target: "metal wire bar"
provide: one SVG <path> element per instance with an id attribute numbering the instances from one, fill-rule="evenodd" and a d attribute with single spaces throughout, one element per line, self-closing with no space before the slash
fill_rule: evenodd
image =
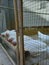
<path id="1" fill-rule="evenodd" d="M 0 4 L 0 8 L 7 9 L 12 9 L 13 10 L 15 8 L 5 6 L 1 6 Z"/>
<path id="2" fill-rule="evenodd" d="M 26 11 L 22 11 L 26 13 L 31 13 L 42 14 L 49 15 L 49 13 L 40 13 L 36 12 Z"/>
<path id="3" fill-rule="evenodd" d="M 22 11 L 26 13 L 28 13 L 26 12 L 31 13 L 42 14 L 49 15 L 49 13 L 41 13 L 29 11 Z M 4 6 L 0 6 L 0 8 L 7 9 L 12 9 L 13 10 L 15 8 Z"/>

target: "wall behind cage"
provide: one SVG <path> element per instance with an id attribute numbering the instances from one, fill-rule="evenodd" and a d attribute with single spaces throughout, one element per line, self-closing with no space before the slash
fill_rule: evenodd
<path id="1" fill-rule="evenodd" d="M 23 24 L 25 31 L 24 29 L 24 34 L 30 35 L 35 34 L 37 34 L 38 31 L 40 31 L 46 34 L 48 34 L 49 32 L 49 21 L 48 21 L 42 17 L 39 17 L 41 16 L 36 13 L 24 11 L 23 14 Z M 48 32 L 47 33 L 47 31 L 48 31 Z"/>
<path id="2" fill-rule="evenodd" d="M 15 28 L 14 15 L 14 10 L 11 8 L 13 8 L 13 0 L 2 0 L 2 2 L 0 6 L 4 6 L 3 7 L 3 8 L 0 8 L 3 9 L 5 11 L 6 21 L 7 29 L 14 29 Z M 8 8 L 4 8 L 4 7 L 6 7 Z M 9 9 L 10 7 L 11 9 Z"/>

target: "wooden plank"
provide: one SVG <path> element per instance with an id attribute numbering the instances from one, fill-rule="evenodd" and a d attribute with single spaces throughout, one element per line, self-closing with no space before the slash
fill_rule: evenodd
<path id="1" fill-rule="evenodd" d="M 49 28 L 49 26 L 33 26 L 29 27 L 30 26 L 26 27 L 23 27 L 23 29 L 26 28 Z"/>
<path id="2" fill-rule="evenodd" d="M 20 52 L 20 65 L 25 65 L 24 58 L 24 46 L 23 33 L 23 1 L 21 0 L 17 0 L 18 13 L 19 26 L 19 33 L 20 39 L 19 46 L 20 50 L 19 48 Z"/>
<path id="3" fill-rule="evenodd" d="M 18 23 L 19 25 L 18 20 L 18 13 L 17 6 L 17 2 L 16 1 L 18 0 L 13 0 L 14 7 L 14 11 L 15 21 L 15 27 L 16 33 L 17 37 L 16 35 L 17 39 L 17 47 L 16 51 L 17 59 L 17 65 L 20 65 L 20 61 L 19 50 L 19 30 L 18 27 L 19 27 Z"/>
<path id="4" fill-rule="evenodd" d="M 23 29 L 23 33 L 26 35 L 33 35 L 38 34 L 38 30 L 39 31 L 45 34 L 49 34 L 49 27 L 35 27 L 37 28 L 34 27 L 32 28 L 25 28 Z M 47 33 L 47 31 L 48 31 L 48 32 Z"/>

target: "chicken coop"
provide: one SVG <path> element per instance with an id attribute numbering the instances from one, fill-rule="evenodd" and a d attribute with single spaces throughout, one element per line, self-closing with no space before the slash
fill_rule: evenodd
<path id="1" fill-rule="evenodd" d="M 0 62 L 0 64 L 3 65 L 8 65 L 6 64 L 11 65 L 49 65 L 49 1 L 47 0 L 0 0 L 0 59 L 1 57 Z"/>

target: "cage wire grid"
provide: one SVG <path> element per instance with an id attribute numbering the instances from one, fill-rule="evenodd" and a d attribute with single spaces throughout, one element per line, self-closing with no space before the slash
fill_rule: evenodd
<path id="1" fill-rule="evenodd" d="M 33 32 L 36 31 L 37 31 L 37 34 L 29 36 L 25 36 L 27 37 L 24 36 L 24 46 L 25 49 L 23 50 L 29 51 L 28 55 L 30 52 L 31 56 L 31 57 L 27 55 L 27 60 L 26 59 L 25 57 L 25 61 L 28 61 L 26 63 L 26 65 L 38 64 L 39 65 L 49 65 L 49 51 L 48 53 L 49 47 L 49 34 L 47 36 L 47 31 L 49 33 L 49 29 L 48 31 L 49 27 L 49 1 L 41 1 L 27 0 L 23 0 L 23 27 L 24 29 L 25 27 L 26 31 L 30 32 L 27 30 L 28 28 L 30 30 L 31 28 Z M 5 7 L 5 8 L 9 8 L 10 9 L 9 7 Z M 12 8 L 11 8 L 12 10 L 14 9 Z M 36 37 L 37 35 L 37 39 Z M 3 26 L 3 25 L 2 24 L 2 26 Z M 48 28 L 48 29 L 47 30 L 47 28 Z M 42 29 L 42 30 L 41 31 L 41 29 Z M 46 34 L 43 34 L 44 33 Z M 29 35 L 30 35 L 30 34 L 29 33 Z M 36 52 L 37 52 L 37 53 L 36 54 Z M 34 54 L 35 54 L 35 55 L 34 56 Z M 37 56 L 36 57 L 36 55 L 37 55 Z"/>
<path id="2" fill-rule="evenodd" d="M 36 1 L 33 1 L 33 0 L 23 0 L 23 26 L 24 26 L 24 28 L 28 28 L 30 30 L 32 28 L 32 31 L 34 32 L 34 31 L 37 31 L 37 34 L 34 35 L 31 35 L 32 39 L 29 39 L 28 38 L 25 40 L 25 37 L 24 37 L 24 47 L 25 47 L 25 49 L 28 49 L 31 54 L 32 52 L 35 53 L 35 49 L 37 51 L 37 48 L 38 48 L 38 53 L 40 53 L 40 51 L 42 52 L 41 54 L 38 56 L 38 58 L 36 57 L 35 58 L 32 58 L 32 60 L 30 61 L 31 64 L 31 61 L 32 61 L 33 64 L 35 60 L 35 65 L 36 63 L 40 65 L 42 64 L 42 65 L 48 65 L 49 63 L 47 61 L 48 56 L 47 56 L 48 50 L 47 49 L 48 42 L 47 41 L 49 40 L 47 38 L 48 38 L 49 34 L 45 33 L 48 32 L 48 29 L 49 29 L 49 19 L 48 18 L 49 17 L 49 13 L 48 10 L 49 9 L 48 6 L 49 6 L 48 3 L 49 3 L 49 1 L 38 1 L 36 0 Z M 43 51 L 43 48 L 42 51 L 41 51 L 42 46 L 44 47 L 44 44 L 46 44 L 46 47 L 44 49 L 46 49 Z M 45 43 L 42 45 L 42 42 Z M 37 35 L 37 39 L 35 35 Z M 46 53 L 45 53 L 45 50 L 46 50 Z M 35 38 L 32 37 L 34 36 Z M 43 36 L 42 34 L 44 34 Z M 25 45 L 25 43 L 27 44 Z M 33 30 L 33 29 L 35 29 Z M 25 41 L 27 41 L 25 42 Z M 37 42 L 37 41 L 39 41 Z M 36 44 L 38 44 L 36 45 Z M 38 46 L 38 45 L 40 45 Z M 39 50 L 40 49 L 40 51 Z M 33 60 L 33 59 L 35 59 Z M 48 28 L 48 29 L 47 29 Z M 26 30 L 27 31 L 27 30 Z M 41 34 L 40 34 L 41 33 Z M 29 34 L 30 35 L 30 34 Z M 26 46 L 26 47 L 25 46 Z M 33 51 L 34 51 L 34 52 Z M 42 52 L 43 51 L 43 52 Z M 32 54 L 33 55 L 33 54 Z M 46 56 L 46 57 L 45 56 Z M 37 61 L 38 60 L 38 61 Z M 48 60 L 49 61 L 49 60 Z M 36 61 L 37 61 L 37 62 Z M 44 62 L 45 61 L 45 62 Z"/>

